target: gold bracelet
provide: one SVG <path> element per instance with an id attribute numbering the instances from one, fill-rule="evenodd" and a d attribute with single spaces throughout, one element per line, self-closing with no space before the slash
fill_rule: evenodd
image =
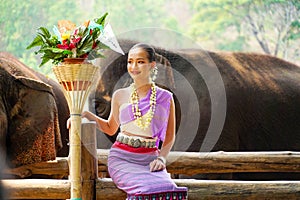
<path id="1" fill-rule="evenodd" d="M 160 156 L 158 156 L 157 159 L 161 161 L 165 166 L 166 164 L 166 159 L 164 157 Z"/>

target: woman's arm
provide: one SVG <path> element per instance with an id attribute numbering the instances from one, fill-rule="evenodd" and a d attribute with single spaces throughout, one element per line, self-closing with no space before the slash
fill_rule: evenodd
<path id="1" fill-rule="evenodd" d="M 111 102 L 111 111 L 108 119 L 107 120 L 95 115 L 95 114 L 89 111 L 85 111 L 82 113 L 82 117 L 85 118 L 86 118 L 91 121 L 95 121 L 98 129 L 106 134 L 111 136 L 115 134 L 119 126 L 119 119 L 118 121 L 119 110 L 118 95 L 119 97 L 120 93 L 121 92 L 117 91 L 113 94 Z M 69 127 L 70 125 L 68 124 L 67 126 Z"/>
<path id="2" fill-rule="evenodd" d="M 165 139 L 162 145 L 158 159 L 157 159 L 150 163 L 150 171 L 156 171 L 164 169 L 166 166 L 166 159 L 169 153 L 170 152 L 175 140 L 176 123 L 175 114 L 175 106 L 173 98 L 171 100 L 170 108 L 170 112 L 168 122 Z"/>
<path id="3" fill-rule="evenodd" d="M 175 141 L 176 122 L 175 119 L 175 107 L 174 102 L 172 97 L 170 107 L 170 111 L 168 123 L 166 133 L 165 139 L 162 145 L 160 152 L 160 156 L 166 159 L 171 149 L 172 148 Z"/>

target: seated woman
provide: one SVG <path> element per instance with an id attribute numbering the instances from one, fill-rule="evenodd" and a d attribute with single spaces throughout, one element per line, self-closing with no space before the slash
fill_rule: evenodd
<path id="1" fill-rule="evenodd" d="M 88 111 L 83 111 L 82 116 L 90 120 L 96 121 L 97 127 L 103 132 L 109 135 L 114 135 L 120 126 L 120 132 L 110 151 L 108 159 L 108 168 L 110 176 L 118 188 L 126 192 L 128 200 L 137 199 L 187 199 L 187 187 L 177 187 L 166 170 L 166 159 L 173 145 L 175 138 L 175 107 L 172 94 L 168 91 L 156 86 L 152 79 L 152 73 L 156 74 L 155 52 L 153 48 L 146 44 L 139 43 L 132 47 L 128 54 L 128 72 L 133 80 L 133 84 L 129 87 L 120 89 L 114 92 L 112 99 L 111 113 L 107 120 L 101 118 Z M 163 142 L 161 148 L 158 148 L 161 140 Z"/>

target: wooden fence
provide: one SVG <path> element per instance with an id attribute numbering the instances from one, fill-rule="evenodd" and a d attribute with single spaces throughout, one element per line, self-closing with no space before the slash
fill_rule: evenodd
<path id="1" fill-rule="evenodd" d="M 167 161 L 167 168 L 170 173 L 191 175 L 201 173 L 217 173 L 240 172 L 300 172 L 300 152 L 283 151 L 285 152 L 220 152 L 202 153 L 180 152 L 170 152 Z M 300 181 L 229 181 L 182 179 L 174 179 L 177 185 L 182 186 L 187 186 L 189 189 L 189 200 L 200 199 L 300 199 Z M 10 179 L 2 180 L 10 199 L 66 199 L 70 198 L 70 182 L 62 177 L 68 177 L 68 158 L 58 158 L 54 161 L 52 161 L 29 165 L 14 169 L 7 170 L 6 173 L 17 174 L 23 177 L 23 179 Z M 82 141 L 82 161 L 83 195 L 82 200 L 100 199 L 113 200 L 126 198 L 126 194 L 115 187 L 115 186 L 110 178 L 100 178 L 98 174 L 106 173 L 107 169 L 106 167 L 108 150 L 100 149 L 96 150 L 96 133 L 94 124 L 90 123 L 85 123 L 82 129 L 83 134 Z M 32 174 L 50 175 L 59 179 L 25 179 Z"/>

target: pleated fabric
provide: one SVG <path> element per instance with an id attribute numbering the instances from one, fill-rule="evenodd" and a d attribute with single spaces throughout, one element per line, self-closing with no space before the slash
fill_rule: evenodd
<path id="1" fill-rule="evenodd" d="M 108 159 L 108 169 L 110 176 L 118 188 L 126 192 L 127 194 L 127 199 L 130 200 L 134 199 L 137 200 L 144 200 L 148 199 L 154 200 L 159 199 L 163 200 L 172 199 L 176 199 L 180 200 L 187 199 L 187 187 L 178 187 L 171 178 L 169 173 L 165 170 L 155 172 L 151 172 L 149 165 L 153 160 L 157 158 L 159 151 L 157 148 L 136 148 L 117 142 L 115 142 L 110 151 Z"/>

